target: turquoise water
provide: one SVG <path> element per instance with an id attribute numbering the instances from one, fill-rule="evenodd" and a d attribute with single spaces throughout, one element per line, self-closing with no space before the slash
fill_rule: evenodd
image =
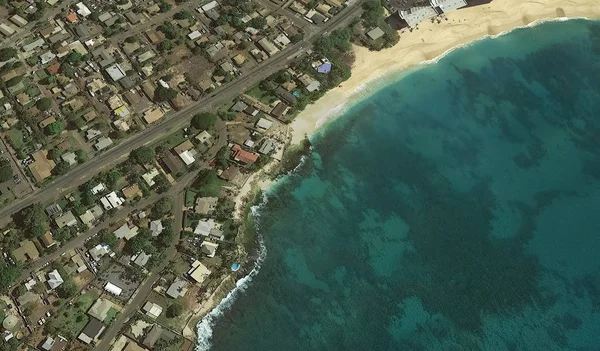
<path id="1" fill-rule="evenodd" d="M 524 29 L 453 52 L 439 62 L 412 73 L 360 103 L 313 138 L 314 153 L 297 172 L 275 187 L 260 212 L 260 229 L 268 252 L 259 272 L 229 309 L 224 308 L 212 329 L 212 349 L 223 350 L 600 350 L 600 91 L 600 23 L 576 20 L 550 23 Z"/>

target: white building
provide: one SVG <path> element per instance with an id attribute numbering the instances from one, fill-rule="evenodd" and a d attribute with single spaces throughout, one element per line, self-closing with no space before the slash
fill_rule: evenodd
<path id="1" fill-rule="evenodd" d="M 80 2 L 75 5 L 77 8 L 77 9 L 76 13 L 85 18 L 86 17 L 90 15 L 91 15 L 91 11 L 89 9 L 83 2 Z"/>
<path id="2" fill-rule="evenodd" d="M 123 198 L 120 198 L 114 191 L 110 193 L 101 198 L 100 200 L 103 206 L 106 211 L 111 210 L 111 209 L 120 207 L 123 204 L 124 200 Z"/>
<path id="3" fill-rule="evenodd" d="M 116 296 L 120 296 L 122 292 L 122 288 L 119 287 L 115 285 L 108 281 L 104 287 L 104 290 L 111 294 Z"/>
<path id="4" fill-rule="evenodd" d="M 467 4 L 466 0 L 430 0 L 430 3 L 432 7 L 437 10 L 438 13 L 446 13 L 467 6 Z"/>
<path id="5" fill-rule="evenodd" d="M 56 269 L 48 273 L 48 278 L 47 282 L 50 288 L 54 289 L 60 286 L 64 281 L 59 273 Z"/>
<path id="6" fill-rule="evenodd" d="M 96 186 L 91 189 L 91 193 L 95 195 L 107 189 L 103 183 L 100 183 L 96 185 Z"/>
<path id="7" fill-rule="evenodd" d="M 110 66 L 105 69 L 106 72 L 111 78 L 115 82 L 125 77 L 126 75 L 125 71 L 123 70 L 119 64 L 115 64 L 111 66 Z"/>
<path id="8" fill-rule="evenodd" d="M 409 26 L 414 27 L 419 23 L 430 18 L 437 16 L 438 14 L 433 7 L 429 6 L 424 6 L 420 7 L 416 7 L 406 10 L 399 10 L 399 16 L 406 21 Z"/>
<path id="9" fill-rule="evenodd" d="M 209 236 L 212 229 L 214 229 L 216 224 L 213 219 L 209 219 L 205 221 L 201 220 L 199 221 L 194 231 L 194 234 L 205 236 Z"/>

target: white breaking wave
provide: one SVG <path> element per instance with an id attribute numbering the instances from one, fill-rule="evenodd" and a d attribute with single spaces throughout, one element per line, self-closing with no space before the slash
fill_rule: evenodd
<path id="1" fill-rule="evenodd" d="M 219 318 L 224 312 L 232 307 L 235 301 L 249 286 L 254 277 L 258 274 L 267 254 L 267 252 L 263 237 L 259 234 L 258 238 L 259 242 L 259 255 L 250 273 L 237 281 L 235 288 L 230 291 L 225 298 L 200 321 L 197 326 L 197 342 L 196 351 L 208 351 L 211 347 L 211 341 L 213 333 L 213 327 Z M 251 209 L 253 216 L 258 216 L 258 210 L 268 201 L 265 195 L 261 204 L 252 207 Z"/>

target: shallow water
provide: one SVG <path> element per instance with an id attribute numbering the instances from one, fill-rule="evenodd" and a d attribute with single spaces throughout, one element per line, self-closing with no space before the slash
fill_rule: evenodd
<path id="1" fill-rule="evenodd" d="M 315 152 L 299 171 L 274 187 L 260 213 L 259 222 L 268 252 L 259 272 L 229 309 L 223 308 L 212 329 L 212 350 L 596 350 L 600 348 L 600 239 L 600 22 L 574 21 L 541 24 L 455 51 L 436 63 L 412 73 L 360 103 L 313 138 Z"/>

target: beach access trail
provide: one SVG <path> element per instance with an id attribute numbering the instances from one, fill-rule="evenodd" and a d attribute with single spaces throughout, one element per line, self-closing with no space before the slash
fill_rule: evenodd
<path id="1" fill-rule="evenodd" d="M 292 124 L 292 143 L 297 143 L 307 135 L 312 135 L 325 121 L 342 113 L 349 102 L 362 100 L 368 92 L 365 88 L 379 79 L 385 77 L 390 77 L 390 73 L 417 67 L 421 63 L 431 62 L 454 48 L 466 45 L 482 38 L 496 36 L 516 28 L 531 25 L 542 21 L 569 18 L 583 18 L 596 19 L 600 18 L 600 5 L 597 0 L 575 0 L 566 2 L 562 0 L 494 0 L 489 4 L 461 9 L 446 14 L 447 20 L 442 19 L 440 23 L 427 20 L 422 22 L 412 32 L 405 28 L 400 34 L 400 40 L 394 47 L 377 52 L 372 52 L 363 47 L 354 46 L 355 60 L 352 70 L 352 77 L 339 87 L 331 90 L 315 103 L 309 106 L 295 118 Z"/>

